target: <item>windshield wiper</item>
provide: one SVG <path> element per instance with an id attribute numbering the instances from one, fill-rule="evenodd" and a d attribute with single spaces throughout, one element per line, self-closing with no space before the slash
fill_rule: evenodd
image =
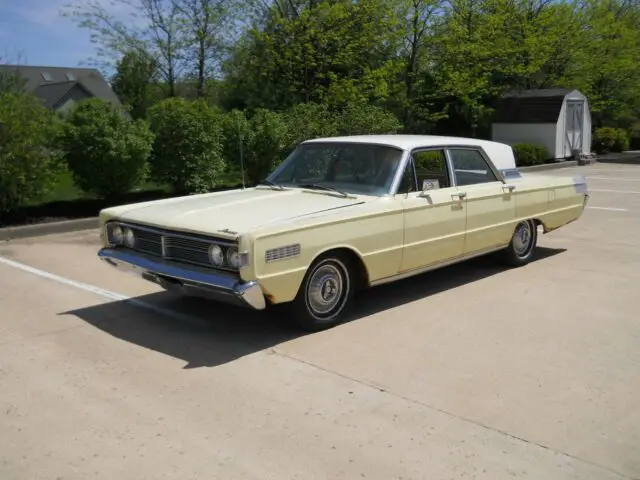
<path id="1" fill-rule="evenodd" d="M 300 184 L 296 185 L 300 188 L 315 189 L 330 191 L 338 193 L 345 197 L 346 197 L 350 196 L 348 194 L 340 190 L 333 187 L 328 186 L 314 183 L 310 183 L 306 184 Z"/>
<path id="2" fill-rule="evenodd" d="M 256 185 L 265 185 L 270 186 L 276 189 L 280 190 L 284 190 L 284 188 L 283 186 L 269 180 L 265 180 L 267 179 L 261 181 Z"/>

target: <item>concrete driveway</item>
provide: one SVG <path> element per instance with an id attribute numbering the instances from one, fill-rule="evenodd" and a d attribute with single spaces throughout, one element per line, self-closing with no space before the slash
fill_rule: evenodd
<path id="1" fill-rule="evenodd" d="M 547 175 L 586 173 L 593 194 L 582 220 L 541 238 L 538 260 L 521 269 L 504 270 L 485 258 L 371 290 L 361 298 L 353 321 L 326 332 L 301 336 L 286 328 L 274 314 L 263 314 L 174 296 L 132 276 L 123 275 L 97 261 L 97 233 L 85 232 L 0 243 L 0 477 L 4 480 L 45 479 L 315 479 L 601 479 L 640 478 L 640 166 L 599 164 L 588 167 L 550 171 Z"/>

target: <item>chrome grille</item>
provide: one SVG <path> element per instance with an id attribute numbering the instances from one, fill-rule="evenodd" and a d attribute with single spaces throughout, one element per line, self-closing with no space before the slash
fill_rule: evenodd
<path id="1" fill-rule="evenodd" d="M 140 251 L 146 253 L 161 256 L 162 254 L 162 236 L 156 233 L 138 229 L 132 227 L 136 240 L 135 246 L 134 250 Z"/>
<path id="2" fill-rule="evenodd" d="M 235 243 L 227 240 L 212 238 L 206 238 L 177 232 L 158 230 L 150 228 L 127 224 L 121 224 L 123 228 L 129 228 L 133 230 L 136 241 L 134 246 L 131 250 L 160 257 L 164 259 L 214 268 L 209 259 L 209 247 L 214 243 L 220 245 L 226 253 L 226 248 L 237 245 Z M 217 268 L 224 270 L 233 270 L 227 264 Z"/>
<path id="3" fill-rule="evenodd" d="M 210 262 L 208 252 L 211 242 L 203 241 L 195 239 L 191 239 L 172 237 L 165 237 L 165 258 L 210 266 Z"/>

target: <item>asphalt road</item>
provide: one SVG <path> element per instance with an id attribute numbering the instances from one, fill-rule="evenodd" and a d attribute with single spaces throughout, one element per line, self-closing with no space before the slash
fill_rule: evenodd
<path id="1" fill-rule="evenodd" d="M 322 333 L 298 336 L 270 315 L 172 296 L 137 278 L 119 273 L 96 259 L 97 233 L 85 232 L 0 243 L 0 476 L 1 480 L 70 479 L 317 479 L 599 479 L 640 478 L 640 222 L 640 166 L 598 164 L 587 167 L 550 171 L 547 176 L 586 172 L 592 194 L 588 209 L 578 222 L 540 238 L 539 259 L 525 268 L 506 270 L 484 258 L 375 289 L 362 297 L 352 322 Z"/>

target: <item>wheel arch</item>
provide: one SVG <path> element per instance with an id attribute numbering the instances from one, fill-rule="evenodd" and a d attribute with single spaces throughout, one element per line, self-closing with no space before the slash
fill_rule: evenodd
<path id="1" fill-rule="evenodd" d="M 542 220 L 538 218 L 535 217 L 531 219 L 533 222 L 536 229 L 540 226 L 542 226 L 543 230 L 543 233 L 547 233 L 548 232 L 548 228 Z"/>
<path id="2" fill-rule="evenodd" d="M 307 270 L 313 266 L 319 259 L 326 257 L 332 254 L 344 255 L 349 261 L 350 265 L 354 270 L 353 274 L 355 281 L 355 285 L 356 291 L 364 289 L 369 286 L 369 271 L 360 252 L 356 249 L 350 246 L 344 245 L 338 245 L 325 248 L 317 253 L 309 264 Z"/>

